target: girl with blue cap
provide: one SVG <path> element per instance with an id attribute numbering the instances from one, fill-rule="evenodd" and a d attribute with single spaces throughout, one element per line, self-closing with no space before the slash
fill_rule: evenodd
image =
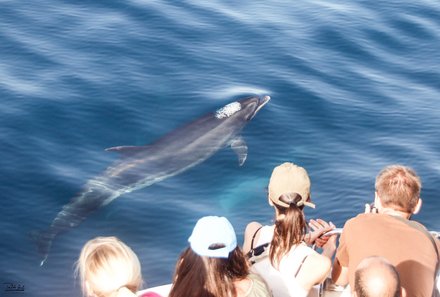
<path id="1" fill-rule="evenodd" d="M 263 280 L 255 274 L 250 274 L 249 269 L 249 265 L 242 251 L 237 245 L 236 235 L 233 227 L 225 217 L 208 216 L 200 219 L 195 226 L 191 235 L 188 240 L 190 245 L 181 255 L 177 263 L 173 284 L 169 297 L 265 297 L 272 296 Z"/>

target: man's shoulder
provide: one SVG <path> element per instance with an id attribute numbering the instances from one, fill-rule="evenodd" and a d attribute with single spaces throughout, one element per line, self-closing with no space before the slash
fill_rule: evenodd
<path id="1" fill-rule="evenodd" d="M 346 221 L 344 228 L 348 226 L 366 223 L 370 222 L 374 223 L 377 221 L 382 220 L 382 215 L 375 214 L 371 213 L 362 213 Z"/>
<path id="2" fill-rule="evenodd" d="M 410 221 L 404 218 L 392 216 L 387 214 L 364 213 L 356 216 L 348 220 L 344 226 L 344 230 L 343 233 L 352 232 L 362 232 L 366 230 L 381 230 L 381 232 L 379 233 L 388 234 L 395 232 L 403 233 L 409 236 L 418 236 L 422 234 L 423 228 L 426 233 L 426 229 L 421 223 L 414 221 Z"/>
<path id="3" fill-rule="evenodd" d="M 385 226 L 389 227 L 399 225 L 405 225 L 405 223 L 398 220 L 389 215 L 384 214 L 368 213 L 363 213 L 346 221 L 344 227 L 344 231 L 361 228 L 361 229 L 370 228 L 381 228 L 381 230 Z"/>
<path id="4" fill-rule="evenodd" d="M 358 223 L 361 222 L 385 222 L 383 221 L 390 222 L 394 222 L 398 220 L 392 216 L 387 214 L 367 213 L 361 213 L 354 217 L 348 220 L 347 220 L 346 224 Z M 406 220 L 402 218 L 401 220 Z M 418 224 L 422 225 L 419 223 L 418 223 Z"/>

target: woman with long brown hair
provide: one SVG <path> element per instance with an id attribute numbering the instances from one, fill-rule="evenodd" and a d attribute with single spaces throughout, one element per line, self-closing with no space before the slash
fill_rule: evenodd
<path id="1" fill-rule="evenodd" d="M 272 296 L 268 290 L 265 283 L 260 277 L 249 272 L 249 265 L 244 255 L 241 250 L 237 245 L 236 234 L 230 222 L 224 217 L 208 216 L 200 219 L 197 223 L 189 239 L 190 246 L 181 255 L 177 263 L 172 287 L 170 292 L 169 297 L 265 297 Z"/>
<path id="2" fill-rule="evenodd" d="M 314 285 L 324 281 L 330 270 L 332 257 L 336 248 L 336 236 L 332 236 L 325 240 L 321 240 L 323 251 L 321 255 L 307 245 L 319 235 L 334 228 L 334 225 L 321 220 L 313 221 L 315 232 L 307 233 L 307 223 L 303 211 L 304 206 L 315 207 L 310 200 L 310 179 L 305 169 L 291 163 L 284 163 L 274 169 L 271 176 L 268 189 L 268 196 L 269 204 L 275 208 L 275 223 L 271 226 L 264 226 L 255 222 L 249 224 L 246 229 L 244 246 L 245 252 L 259 246 L 267 245 L 269 249 L 268 256 L 256 260 L 251 269 L 262 276 L 273 293 L 274 297 L 306 296 Z"/>

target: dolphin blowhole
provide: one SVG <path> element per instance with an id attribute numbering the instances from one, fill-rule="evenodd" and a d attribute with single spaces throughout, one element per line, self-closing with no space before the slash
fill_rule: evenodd
<path id="1" fill-rule="evenodd" d="M 216 111 L 215 116 L 216 118 L 220 119 L 232 116 L 232 115 L 241 110 L 241 105 L 240 103 L 236 101 L 228 104 L 221 108 Z"/>

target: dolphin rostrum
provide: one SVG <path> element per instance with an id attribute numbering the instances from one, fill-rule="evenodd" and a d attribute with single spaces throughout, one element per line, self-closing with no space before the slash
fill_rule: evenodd
<path id="1" fill-rule="evenodd" d="M 220 149 L 230 145 L 238 156 L 240 166 L 244 164 L 247 156 L 247 148 L 246 144 L 239 134 L 242 129 L 270 99 L 269 95 L 262 97 L 250 97 L 231 103 L 184 126 L 169 133 L 150 145 L 142 146 L 119 146 L 105 149 L 109 151 L 120 153 L 121 158 L 109 167 L 100 175 L 88 181 L 81 193 L 73 198 L 68 204 L 64 205 L 51 224 L 45 231 L 37 231 L 32 233 L 33 239 L 37 242 L 38 250 L 43 257 L 40 265 L 44 264 L 48 256 L 52 242 L 58 234 L 78 225 L 89 215 L 121 195 L 153 184 L 180 173 L 206 160 Z"/>

